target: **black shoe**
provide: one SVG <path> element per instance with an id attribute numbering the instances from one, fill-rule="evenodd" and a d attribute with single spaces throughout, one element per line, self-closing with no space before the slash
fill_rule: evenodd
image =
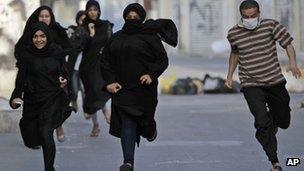
<path id="1" fill-rule="evenodd" d="M 132 164 L 128 163 L 124 163 L 124 164 L 120 166 L 120 171 L 133 171 L 133 167 Z"/>
<path id="2" fill-rule="evenodd" d="M 38 150 L 42 147 L 40 146 L 32 146 L 34 147 L 30 147 L 30 149 L 34 150 Z"/>
<path id="3" fill-rule="evenodd" d="M 282 171 L 282 167 L 277 165 L 276 166 L 272 166 L 274 167 L 269 171 Z"/>
<path id="4" fill-rule="evenodd" d="M 150 142 L 154 141 L 157 137 L 157 131 L 156 129 L 152 137 L 147 137 L 146 139 Z"/>

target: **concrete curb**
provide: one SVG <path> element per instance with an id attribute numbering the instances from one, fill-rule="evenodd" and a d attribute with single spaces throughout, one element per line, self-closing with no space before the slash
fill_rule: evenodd
<path id="1" fill-rule="evenodd" d="M 1 111 L 0 112 L 0 133 L 16 133 L 20 132 L 19 127 L 19 121 L 21 118 L 21 110 L 3 110 Z"/>
<path id="2" fill-rule="evenodd" d="M 19 131 L 19 121 L 21 117 L 22 110 L 20 109 L 15 110 L 11 109 L 10 108 L 8 104 L 8 100 L 2 97 L 0 97 L 0 133 L 18 133 Z"/>

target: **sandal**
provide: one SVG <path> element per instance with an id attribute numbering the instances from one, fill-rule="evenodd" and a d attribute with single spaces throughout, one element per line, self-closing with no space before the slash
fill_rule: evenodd
<path id="1" fill-rule="evenodd" d="M 61 143 L 65 141 L 65 137 L 64 132 L 62 126 L 59 126 L 56 130 L 56 135 L 58 142 L 62 142 Z"/>
<path id="2" fill-rule="evenodd" d="M 92 137 L 98 137 L 100 132 L 99 125 L 98 124 L 94 124 L 90 135 Z"/>

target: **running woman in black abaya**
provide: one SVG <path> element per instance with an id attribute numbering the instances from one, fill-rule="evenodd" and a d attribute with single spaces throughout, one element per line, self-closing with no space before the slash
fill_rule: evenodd
<path id="1" fill-rule="evenodd" d="M 85 95 L 83 105 L 84 115 L 86 119 L 92 118 L 93 123 L 93 127 L 91 133 L 91 137 L 96 137 L 100 134 L 99 124 L 97 120 L 97 111 L 101 109 L 105 116 L 108 123 L 110 119 L 110 111 L 106 107 L 106 103 L 110 98 L 109 93 L 104 89 L 105 83 L 103 78 L 101 74 L 100 67 L 101 54 L 106 43 L 112 35 L 112 28 L 113 24 L 108 21 L 99 19 L 100 15 L 100 7 L 98 2 L 93 0 L 89 0 L 86 5 L 86 17 L 84 21 L 84 26 L 89 34 L 87 41 L 83 50 L 83 56 L 79 71 L 80 73 L 80 77 L 83 83 L 85 91 Z"/>
<path id="2" fill-rule="evenodd" d="M 64 60 L 65 54 L 61 47 L 52 42 L 51 32 L 48 26 L 42 22 L 38 22 L 31 27 L 29 31 L 30 42 L 20 51 L 20 55 L 17 59 L 17 63 L 18 73 L 16 79 L 15 87 L 10 100 L 10 105 L 14 110 L 23 104 L 22 118 L 19 123 L 22 137 L 25 145 L 30 148 L 35 148 L 42 145 L 45 171 L 54 171 L 54 163 L 56 151 L 55 143 L 53 137 L 53 131 L 65 121 L 70 115 L 72 110 L 69 106 L 69 100 L 66 88 L 67 82 L 67 73 L 62 68 L 64 64 Z"/>
<path id="3" fill-rule="evenodd" d="M 158 77 L 164 72 L 168 65 L 168 59 L 167 54 L 162 44 L 161 39 L 173 46 L 177 46 L 177 30 L 174 23 L 170 20 L 166 19 L 152 20 L 145 21 L 146 13 L 143 7 L 138 2 L 127 6 L 124 11 L 123 16 L 125 20 L 125 24 L 121 30 L 114 34 L 104 49 L 101 66 L 103 75 L 107 84 L 106 88 L 112 94 L 112 111 L 110 127 L 110 134 L 120 138 L 123 152 L 124 161 L 120 168 L 121 171 L 133 171 L 134 161 L 135 142 L 139 143 L 141 135 L 149 141 L 153 141 L 157 135 L 156 123 L 154 117 L 157 104 L 157 95 Z"/>
<path id="4" fill-rule="evenodd" d="M 30 38 L 30 27 L 35 23 L 40 22 L 38 21 L 43 22 L 49 27 L 50 31 L 50 35 L 55 43 L 59 45 L 63 50 L 65 56 L 74 54 L 74 51 L 71 45 L 67 36 L 65 28 L 64 28 L 57 22 L 56 21 L 53 13 L 51 8 L 47 6 L 41 6 L 34 11 L 28 19 L 25 26 L 23 34 L 15 46 L 15 57 L 18 58 L 23 54 L 21 52 L 25 49 L 29 42 L 28 41 Z M 64 132 L 62 126 L 59 126 L 56 130 L 56 132 L 57 138 L 59 142 L 63 142 L 65 139 Z"/>

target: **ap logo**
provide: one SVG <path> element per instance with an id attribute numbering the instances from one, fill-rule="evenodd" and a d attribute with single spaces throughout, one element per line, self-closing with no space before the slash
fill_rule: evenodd
<path id="1" fill-rule="evenodd" d="M 300 158 L 287 158 L 286 165 L 287 166 L 296 166 L 300 164 Z"/>

